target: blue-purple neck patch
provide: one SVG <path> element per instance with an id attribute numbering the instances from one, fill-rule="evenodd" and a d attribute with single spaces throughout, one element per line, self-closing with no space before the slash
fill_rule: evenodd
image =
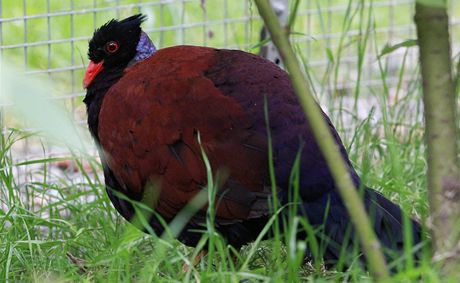
<path id="1" fill-rule="evenodd" d="M 136 63 L 144 60 L 148 58 L 153 55 L 156 51 L 156 48 L 146 33 L 142 31 L 141 34 L 138 45 L 137 44 L 136 50 L 137 52 L 134 58 L 129 62 L 128 66 L 130 66 Z"/>

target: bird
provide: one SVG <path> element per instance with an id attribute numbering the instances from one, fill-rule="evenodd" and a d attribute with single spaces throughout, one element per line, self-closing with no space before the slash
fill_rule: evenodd
<path id="1" fill-rule="evenodd" d="M 116 210 L 130 222 L 136 215 L 136 203 L 145 203 L 155 212 L 148 215 L 148 232 L 161 235 L 178 214 L 201 192 L 206 192 L 210 181 L 209 170 L 216 182 L 213 225 L 228 245 L 238 249 L 255 240 L 273 216 L 272 202 L 275 196 L 281 206 L 294 207 L 297 216 L 305 218 L 313 228 L 321 228 L 322 236 L 328 239 L 322 258 L 326 262 L 336 262 L 344 250 L 348 250 L 357 242 L 351 220 L 331 173 L 286 72 L 271 62 L 259 56 L 242 51 L 183 45 L 157 49 L 140 25 L 147 18 L 140 13 L 121 20 L 113 19 L 96 29 L 88 45 L 89 63 L 83 81 L 86 92 L 84 102 L 87 108 L 89 130 L 98 147 L 108 196 Z M 392 255 L 402 256 L 404 247 L 403 211 L 400 207 L 363 183 L 354 168 L 341 139 L 328 116 L 322 110 L 322 115 L 334 139 L 356 188 L 360 188 L 364 204 L 373 224 L 374 230 L 388 258 Z M 209 206 L 205 204 L 197 209 L 178 233 L 177 239 L 188 246 L 194 247 L 200 241 Z M 421 224 L 411 217 L 408 222 L 411 241 L 415 246 L 422 242 Z M 297 168 L 297 186 L 292 185 L 293 168 Z M 297 239 L 306 239 L 308 231 L 299 231 Z M 276 216 L 285 219 L 291 216 L 285 210 Z M 292 197 L 296 189 L 299 201 L 292 203 Z"/>

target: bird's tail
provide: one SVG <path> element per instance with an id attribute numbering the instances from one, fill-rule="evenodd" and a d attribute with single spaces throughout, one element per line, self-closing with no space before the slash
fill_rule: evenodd
<path id="1" fill-rule="evenodd" d="M 318 247 L 317 251 L 328 265 L 340 262 L 344 264 L 350 264 L 350 260 L 356 259 L 360 253 L 359 243 L 354 232 L 349 215 L 340 197 L 337 192 L 334 191 L 324 196 L 311 202 L 304 202 L 301 206 L 300 213 L 307 217 L 310 225 L 317 230 L 316 237 Z M 421 227 L 418 222 L 408 217 L 405 220 L 401 208 L 373 189 L 365 188 L 363 200 L 367 211 L 373 225 L 374 230 L 380 242 L 388 263 L 389 262 L 404 259 L 405 256 L 413 256 L 419 258 L 421 251 Z M 313 256 L 310 248 L 308 253 Z"/>

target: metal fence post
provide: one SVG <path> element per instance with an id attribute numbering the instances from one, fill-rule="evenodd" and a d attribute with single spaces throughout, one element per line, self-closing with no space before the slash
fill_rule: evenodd
<path id="1" fill-rule="evenodd" d="M 289 17 L 289 0 L 270 0 L 270 3 L 278 18 L 282 26 L 285 27 L 287 26 Z M 282 68 L 284 67 L 280 56 L 274 44 L 271 41 L 265 45 L 261 47 L 259 55 L 273 62 Z M 261 31 L 260 40 L 261 42 L 269 37 L 268 32 L 264 26 Z"/>

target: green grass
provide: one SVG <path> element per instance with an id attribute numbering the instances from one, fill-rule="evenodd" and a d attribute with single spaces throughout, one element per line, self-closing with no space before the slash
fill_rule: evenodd
<path id="1" fill-rule="evenodd" d="M 80 179 L 53 175 L 49 168 L 55 160 L 44 149 L 43 156 L 19 164 L 12 149 L 26 139 L 36 142 L 37 136 L 11 129 L 18 119 L 6 116 L 8 134 L 2 136 L 0 151 L 0 274 L 0 281 L 21 282 L 222 282 L 372 281 L 357 262 L 345 270 L 325 269 L 320 261 L 303 261 L 304 246 L 309 245 L 316 255 L 321 255 L 322 245 L 313 236 L 298 242 L 292 239 L 295 229 L 310 229 L 310 235 L 321 232 L 308 226 L 307 220 L 293 217 L 285 238 L 274 229 L 274 240 L 257 241 L 238 251 L 228 247 L 210 224 L 202 238 L 210 243 L 213 251 L 187 273 L 182 272 L 183 264 L 192 261 L 201 248 L 187 248 L 174 240 L 146 235 L 122 219 L 115 211 L 105 193 L 103 181 L 98 176 L 101 170 L 99 163 L 92 156 L 82 155 L 63 156 L 76 161 L 83 170 L 82 161 L 89 161 L 92 167 Z M 387 60 L 391 54 L 377 60 L 377 56 L 388 41 L 388 34 L 375 31 L 389 24 L 388 8 L 377 6 L 371 9 L 361 7 L 362 1 L 352 1 L 348 12 L 327 13 L 326 6 L 349 5 L 347 0 L 302 1 L 293 31 L 300 33 L 293 37 L 298 54 L 314 86 L 316 95 L 328 111 L 349 152 L 352 162 L 365 183 L 401 205 L 404 210 L 424 222 L 428 214 L 425 149 L 423 138 L 421 87 L 417 80 L 403 81 L 409 78 L 416 78 L 419 70 L 403 47 L 401 56 L 393 60 L 394 68 Z M 248 27 L 239 22 L 212 26 L 207 30 L 200 26 L 180 31 L 151 32 L 152 39 L 161 47 L 184 43 L 215 46 L 228 46 L 254 51 L 249 47 L 257 45 L 260 21 L 254 19 Z M 87 40 L 71 43 L 46 45 L 29 49 L 27 63 L 22 48 L 3 50 L 2 57 L 30 69 L 56 68 L 82 64 L 80 55 L 85 57 Z M 182 13 L 186 23 L 200 22 L 206 13 L 210 21 L 224 18 L 222 1 L 207 1 L 207 11 L 202 10 L 198 1 L 187 4 L 183 14 L 178 3 L 148 10 L 156 18 L 147 24 L 148 29 L 180 24 Z M 51 39 L 63 39 L 75 36 L 89 36 L 94 28 L 117 14 L 113 12 L 98 13 L 95 23 L 92 14 L 77 15 L 73 20 L 80 26 L 72 31 L 70 16 L 52 18 Z M 435 266 L 429 262 L 429 252 L 419 266 L 403 265 L 393 279 L 408 282 L 413 281 L 442 282 Z M 82 70 L 55 72 L 51 76 L 57 96 L 81 91 Z M 3 25 L 3 45 L 24 43 L 24 26 L 17 22 Z M 46 20 L 28 22 L 27 42 L 48 40 Z M 257 13 L 255 7 L 240 2 L 229 5 L 227 17 L 236 18 Z M 2 1 L 3 18 L 19 16 L 23 13 L 22 1 Z M 411 5 L 402 5 L 394 11 L 393 19 L 398 26 L 411 23 Z M 46 13 L 46 1 L 37 1 L 32 5 L 28 3 L 27 14 Z M 51 11 L 69 10 L 68 1 L 51 1 Z M 375 101 L 372 110 L 363 114 L 358 112 L 362 101 Z M 392 44 L 409 39 L 415 35 L 395 32 Z M 93 6 L 93 1 L 75 1 L 75 10 Z M 19 167 L 31 177 L 28 182 L 16 174 Z M 459 27 L 452 27 L 453 42 L 459 42 Z M 97 1 L 98 7 L 114 6 L 116 1 Z M 317 10 L 310 16 L 301 12 L 306 8 Z M 73 262 L 71 258 L 83 259 L 83 265 Z M 122 10 L 121 16 L 129 15 L 133 10 Z M 460 9 L 453 9 L 452 15 L 459 17 Z M 347 35 L 350 30 L 359 31 L 355 36 Z M 376 81 L 371 87 L 364 84 L 371 80 Z M 331 38 L 321 38 L 328 34 L 338 34 Z M 137 1 L 118 1 L 123 5 Z M 83 106 L 76 100 L 77 111 Z M 212 224 L 212 210 L 207 221 Z M 314 64 L 319 60 L 325 60 L 324 64 Z M 48 60 L 48 50 L 53 58 Z M 32 164 L 41 165 L 38 170 Z M 295 185 L 295 169 L 292 178 Z M 38 203 L 34 199 L 47 201 Z"/>
<path id="2" fill-rule="evenodd" d="M 369 280 L 368 276 L 358 265 L 354 265 L 348 270 L 337 272 L 333 270 L 326 271 L 318 262 L 303 262 L 304 246 L 312 243 L 311 239 L 297 242 L 291 240 L 289 236 L 281 241 L 257 241 L 238 251 L 227 248 L 223 240 L 218 236 L 210 224 L 204 233 L 203 240 L 208 240 L 214 250 L 204 259 L 202 263 L 188 273 L 182 273 L 182 265 L 187 262 L 191 262 L 200 249 L 186 248 L 176 241 L 146 235 L 121 219 L 114 210 L 104 192 L 104 187 L 99 180 L 94 181 L 90 178 L 78 183 L 67 179 L 51 184 L 45 181 L 26 184 L 25 196 L 19 194 L 20 187 L 14 180 L 8 149 L 22 135 L 14 134 L 5 141 L 2 159 L 2 186 L 8 192 L 2 191 L 2 195 L 9 195 L 8 199 L 2 199 L 2 205 L 8 207 L 1 216 L 2 223 L 0 232 L 2 253 L 0 275 L 2 280 L 8 278 L 12 281 L 78 281 L 87 280 L 97 282 L 123 282 L 127 281 L 148 282 L 194 281 L 198 278 L 203 281 L 236 282 L 245 279 L 256 282 L 278 282 L 312 280 Z M 55 195 L 53 201 L 37 207 L 28 203 L 25 199 L 39 198 L 45 193 Z M 422 270 L 403 270 L 398 278 L 414 278 L 418 275 L 431 271 L 430 265 L 425 265 Z M 84 267 L 70 263 L 69 256 L 84 259 Z M 302 218 L 292 218 L 291 227 L 302 228 Z M 85 201 L 91 194 L 97 196 L 91 201 Z M 46 165 L 52 159 L 39 161 Z M 235 255 L 238 259 L 235 264 L 233 259 Z M 278 239 L 283 239 L 281 235 L 277 234 Z M 290 230 L 292 236 L 295 230 Z M 405 171 L 407 175 L 412 171 Z"/>

